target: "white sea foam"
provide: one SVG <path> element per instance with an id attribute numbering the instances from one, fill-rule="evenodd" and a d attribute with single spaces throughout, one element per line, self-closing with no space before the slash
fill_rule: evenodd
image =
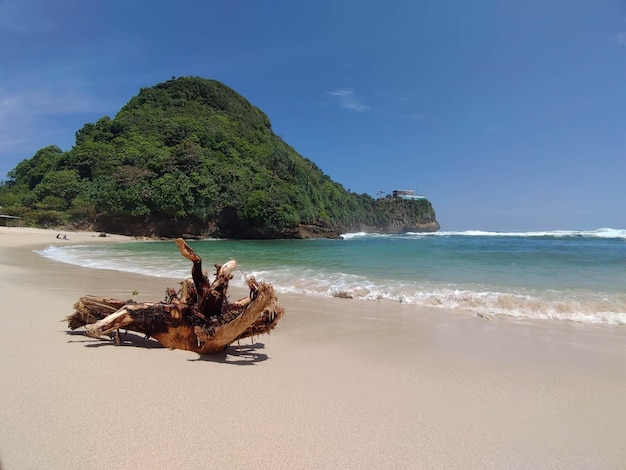
<path id="1" fill-rule="evenodd" d="M 591 324 L 626 325 L 626 295 L 618 295 L 585 291 L 505 292 L 486 290 L 484 286 L 475 286 L 464 288 L 432 284 L 424 284 L 402 283 L 387 281 L 374 282 L 363 277 L 339 273 L 326 273 L 283 270 L 279 272 L 266 271 L 252 273 L 258 277 L 270 280 L 280 292 L 285 292 L 346 298 L 372 301 L 393 302 L 448 309 L 459 309 L 491 317 L 502 316 L 524 319 L 562 320 Z"/>
<path id="2" fill-rule="evenodd" d="M 418 236 L 478 236 L 485 237 L 489 236 L 496 237 L 552 237 L 556 238 L 571 237 L 619 238 L 626 239 L 626 229 L 601 228 L 594 230 L 583 230 L 579 231 L 575 230 L 536 231 L 520 232 L 481 231 L 476 230 L 458 231 L 442 231 L 425 233 L 415 232 L 408 232 L 407 235 Z"/>
<path id="3" fill-rule="evenodd" d="M 354 232 L 352 233 L 347 233 L 341 234 L 341 238 L 346 240 L 358 238 L 363 238 L 367 237 L 371 238 L 376 237 L 387 237 L 391 235 L 378 233 L 358 232 Z"/>
<path id="4" fill-rule="evenodd" d="M 115 251 L 108 250 L 104 247 L 89 245 L 84 246 L 76 245 L 63 247 L 50 246 L 43 250 L 35 251 L 42 256 L 57 261 L 69 264 L 96 269 L 105 269 L 133 273 L 155 277 L 185 277 L 189 275 L 189 266 L 182 261 L 169 262 L 165 260 L 146 258 L 140 258 L 134 253 L 121 250 Z"/>
<path id="5" fill-rule="evenodd" d="M 471 230 L 461 231 L 414 232 L 408 232 L 401 234 L 390 234 L 361 232 L 345 233 L 341 235 L 341 238 L 347 240 L 361 238 L 384 238 L 407 237 L 446 237 L 450 236 L 485 237 L 551 237 L 555 238 L 574 237 L 605 238 L 626 239 L 626 229 L 601 228 L 593 230 L 565 230 L 543 231 L 530 231 L 524 232 L 516 231 L 512 232 Z"/>
<path id="6" fill-rule="evenodd" d="M 449 236 L 486 237 L 552 237 L 556 238 L 573 237 L 607 238 L 626 239 L 626 229 L 600 228 L 593 230 L 566 230 L 514 232 L 472 230 L 460 231 L 415 232 L 407 232 L 403 234 L 389 234 L 358 232 L 341 234 L 341 238 L 346 239 L 388 237 L 386 238 L 401 237 L 445 237 Z"/>

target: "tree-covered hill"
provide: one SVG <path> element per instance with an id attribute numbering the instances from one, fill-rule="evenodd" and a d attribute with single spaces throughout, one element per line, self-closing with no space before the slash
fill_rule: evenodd
<path id="1" fill-rule="evenodd" d="M 264 238 L 318 236 L 332 236 L 339 232 L 356 230 L 398 232 L 408 230 L 433 231 L 439 229 L 432 206 L 427 200 L 407 201 L 389 198 L 379 200 L 349 192 L 322 172 L 312 161 L 301 156 L 272 131 L 269 118 L 240 95 L 220 82 L 196 77 L 183 77 L 143 89 L 124 106 L 113 119 L 106 117 L 85 125 L 76 134 L 76 145 L 66 153 L 55 146 L 43 147 L 31 158 L 21 162 L 8 174 L 9 178 L 0 188 L 0 206 L 5 213 L 20 216 L 25 223 L 43 226 L 73 225 L 82 228 L 137 235 L 177 236 L 185 233 L 233 238 Z"/>

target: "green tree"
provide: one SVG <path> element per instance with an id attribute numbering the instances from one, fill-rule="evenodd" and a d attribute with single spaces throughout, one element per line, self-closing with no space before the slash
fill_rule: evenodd
<path id="1" fill-rule="evenodd" d="M 54 170 L 63 154 L 62 150 L 58 147 L 53 145 L 45 147 L 36 152 L 32 158 L 24 160 L 17 165 L 14 169 L 8 172 L 9 179 L 8 184 L 9 187 L 16 186 L 23 186 L 29 189 L 35 188 L 43 179 L 47 172 Z"/>

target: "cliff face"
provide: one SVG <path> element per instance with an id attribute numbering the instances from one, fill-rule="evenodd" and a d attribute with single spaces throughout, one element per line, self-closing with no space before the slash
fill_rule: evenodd
<path id="1" fill-rule="evenodd" d="M 373 233 L 392 234 L 397 234 L 411 232 L 435 232 L 440 229 L 440 225 L 436 220 L 419 222 L 408 220 L 396 220 L 384 226 L 372 226 L 363 224 L 355 226 L 348 227 L 341 230 L 313 225 L 299 225 L 296 229 L 284 234 L 289 238 L 307 239 L 316 238 L 326 238 L 335 239 L 340 238 L 342 233 L 357 232 Z"/>
<path id="2" fill-rule="evenodd" d="M 344 231 L 393 234 L 411 232 L 434 232 L 439 230 L 440 226 L 436 219 L 435 212 L 431 204 L 427 199 L 413 200 L 406 200 L 388 197 L 387 198 L 376 200 L 374 212 L 378 215 L 374 219 L 344 227 Z"/>
<path id="3" fill-rule="evenodd" d="M 175 238 L 182 236 L 186 238 L 220 237 L 238 239 L 313 239 L 317 238 L 340 239 L 342 233 L 357 232 L 395 234 L 410 232 L 436 232 L 440 227 L 436 221 L 424 223 L 413 223 L 409 221 L 396 221 L 386 226 L 378 226 L 360 225 L 341 229 L 308 224 L 300 224 L 294 228 L 284 230 L 280 232 L 238 231 L 230 228 L 227 232 L 222 232 L 213 228 L 199 224 L 147 221 L 141 217 L 108 218 L 98 218 L 97 223 L 86 228 L 96 231 L 121 234 L 130 236 Z"/>
<path id="4" fill-rule="evenodd" d="M 217 219 L 207 220 L 186 218 L 181 220 L 161 219 L 150 216 L 110 216 L 102 215 L 98 216 L 92 230 L 149 237 L 177 237 L 183 234 L 188 236 L 242 239 L 301 239 L 322 238 L 337 239 L 344 233 L 357 232 L 395 234 L 410 232 L 434 232 L 440 229 L 434 210 L 427 200 L 412 201 L 390 198 L 373 201 L 369 211 L 370 216 L 366 221 L 344 224 L 333 223 L 327 220 L 319 220 L 313 224 L 300 223 L 292 227 L 277 228 L 269 224 L 250 225 L 240 219 L 234 210 L 224 210 Z"/>
<path id="5" fill-rule="evenodd" d="M 362 224 L 352 227 L 350 231 L 356 232 L 377 233 L 395 233 L 418 232 L 435 232 L 441 228 L 435 219 L 411 220 L 396 219 L 385 225 L 377 225 L 375 226 Z"/>
<path id="6" fill-rule="evenodd" d="M 356 231 L 369 233 L 373 233 L 396 234 L 410 232 L 437 232 L 440 228 L 439 223 L 435 220 L 419 222 L 411 221 L 396 220 L 384 226 L 374 226 L 362 225 L 358 226 Z"/>

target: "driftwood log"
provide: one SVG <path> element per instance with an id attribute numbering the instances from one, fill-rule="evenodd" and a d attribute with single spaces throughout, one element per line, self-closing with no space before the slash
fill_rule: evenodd
<path id="1" fill-rule="evenodd" d="M 66 318 L 70 330 L 84 327 L 88 336 L 95 337 L 113 334 L 119 343 L 119 329 L 138 332 L 155 339 L 165 347 L 193 351 L 201 354 L 212 353 L 224 350 L 228 345 L 241 339 L 267 333 L 274 328 L 284 313 L 283 307 L 279 305 L 273 287 L 268 283 L 256 281 L 254 277 L 245 277 L 250 292 L 248 297 L 232 302 L 227 297 L 228 284 L 237 265 L 236 260 L 231 260 L 222 265 L 214 265 L 216 269 L 215 279 L 211 282 L 202 268 L 202 259 L 181 239 L 175 239 L 181 255 L 193 262 L 191 279 L 182 280 L 180 290 L 168 288 L 164 302 L 143 302 L 125 301 L 88 295 L 80 298 L 74 305 L 75 313 Z"/>

